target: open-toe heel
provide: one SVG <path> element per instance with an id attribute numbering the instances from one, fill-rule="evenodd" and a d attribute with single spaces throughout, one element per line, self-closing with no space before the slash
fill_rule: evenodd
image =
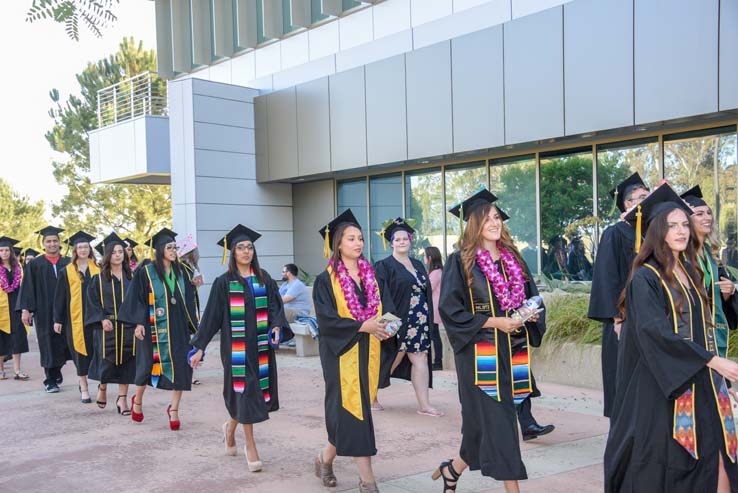
<path id="1" fill-rule="evenodd" d="M 227 421 L 223 424 L 222 429 L 223 435 L 223 439 L 225 446 L 226 455 L 231 456 L 237 456 L 238 452 L 236 446 L 228 446 L 228 429 L 229 421 Z"/>
<path id="2" fill-rule="evenodd" d="M 460 475 L 454 468 L 452 463 L 452 459 L 442 462 L 437 469 L 433 472 L 432 477 L 434 481 L 442 477 L 444 483 L 443 490 L 444 493 L 448 491 L 455 492 Z M 446 476 L 443 472 L 444 467 L 451 477 Z M 453 483 L 455 484 L 448 484 Z"/>
<path id="3" fill-rule="evenodd" d="M 332 464 L 328 464 L 322 461 L 322 452 L 315 460 L 315 473 L 316 477 L 320 479 L 324 487 L 335 487 L 337 484 L 337 479 L 334 473 Z"/>
<path id="4" fill-rule="evenodd" d="M 127 402 L 127 395 L 118 395 L 116 401 L 116 406 L 118 414 L 124 416 L 130 416 L 131 414 L 131 410 L 126 408 L 124 411 L 118 403 L 122 398 L 124 403 Z"/>
<path id="5" fill-rule="evenodd" d="M 135 400 L 136 398 L 135 393 L 132 397 L 131 408 L 131 416 L 133 421 L 137 422 L 141 422 L 144 420 L 144 416 L 143 412 L 139 413 L 135 411 L 135 407 L 136 403 Z M 142 411 L 143 411 L 141 402 L 138 405 L 141 407 Z"/>
<path id="6" fill-rule="evenodd" d="M 107 400 L 103 401 L 101 401 L 96 398 L 96 404 L 100 409 L 104 409 L 105 408 L 107 404 Z M 98 395 L 99 395 L 101 391 L 106 393 L 106 388 L 103 389 L 101 386 L 103 384 L 98 384 Z"/>

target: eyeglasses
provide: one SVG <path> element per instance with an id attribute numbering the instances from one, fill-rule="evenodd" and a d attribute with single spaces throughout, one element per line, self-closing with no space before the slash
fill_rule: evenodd
<path id="1" fill-rule="evenodd" d="M 237 245 L 235 249 L 236 251 L 241 252 L 248 251 L 252 251 L 254 250 L 254 246 L 252 245 Z"/>

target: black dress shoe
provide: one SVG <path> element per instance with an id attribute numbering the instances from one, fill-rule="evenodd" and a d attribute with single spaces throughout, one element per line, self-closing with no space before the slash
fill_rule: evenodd
<path id="1" fill-rule="evenodd" d="M 443 366 L 442 363 L 433 363 L 432 368 L 432 370 L 443 370 Z"/>
<path id="2" fill-rule="evenodd" d="M 56 383 L 58 386 L 62 385 L 63 381 L 63 376 L 61 376 L 56 379 Z"/>
<path id="3" fill-rule="evenodd" d="M 522 431 L 523 441 L 528 441 L 550 433 L 556 429 L 554 425 L 541 426 L 537 424 L 532 424 Z"/>
<path id="4" fill-rule="evenodd" d="M 60 390 L 58 386 L 54 384 L 49 384 L 45 386 L 45 391 L 48 393 L 58 393 Z"/>

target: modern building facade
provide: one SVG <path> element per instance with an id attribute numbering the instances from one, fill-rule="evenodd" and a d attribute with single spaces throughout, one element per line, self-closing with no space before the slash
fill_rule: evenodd
<path id="1" fill-rule="evenodd" d="M 734 251 L 738 219 L 738 168 L 736 161 L 738 110 L 738 0 L 389 0 L 369 2 L 346 0 L 156 0 L 159 75 L 168 80 L 167 111 L 129 110 L 130 117 L 104 125 L 90 136 L 93 176 L 104 182 L 172 182 L 174 230 L 193 233 L 200 244 L 206 278 L 211 281 L 221 270 L 217 239 L 238 221 L 264 233 L 257 246 L 262 264 L 275 276 L 284 262 L 293 261 L 307 272 L 318 273 L 325 265 L 318 228 L 339 212 L 350 206 L 366 230 L 366 255 L 374 261 L 387 255 L 377 234 L 385 218 L 404 216 L 417 218 L 416 248 L 432 244 L 448 255 L 460 233 L 458 220 L 445 211 L 483 184 L 500 197 L 500 205 L 511 217 L 508 226 L 533 271 L 586 281 L 600 230 L 616 218 L 607 191 L 635 169 L 654 187 L 664 177 L 680 191 L 698 183 L 715 211 L 726 255 Z"/>

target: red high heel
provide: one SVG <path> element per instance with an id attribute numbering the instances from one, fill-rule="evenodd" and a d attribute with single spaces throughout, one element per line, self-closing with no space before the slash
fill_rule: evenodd
<path id="1" fill-rule="evenodd" d="M 170 411 L 172 411 L 171 406 L 170 404 L 167 408 L 166 412 L 169 419 L 169 424 L 170 428 L 172 431 L 176 431 L 180 429 L 180 424 L 181 424 L 179 419 L 175 420 L 171 420 L 171 415 Z M 174 409 L 173 411 L 179 411 L 175 409 Z"/>
<path id="2" fill-rule="evenodd" d="M 144 415 L 141 411 L 141 413 L 135 412 L 134 408 L 135 404 L 135 393 L 132 397 L 131 410 L 131 417 L 133 421 L 138 422 L 142 422 L 144 419 Z"/>

